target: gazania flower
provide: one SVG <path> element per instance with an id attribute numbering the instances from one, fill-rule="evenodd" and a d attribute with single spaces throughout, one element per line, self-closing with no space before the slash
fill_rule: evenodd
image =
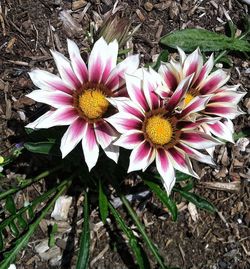
<path id="1" fill-rule="evenodd" d="M 89 170 L 96 164 L 99 154 L 99 145 L 102 147 L 107 156 L 117 162 L 119 153 L 118 148 L 111 145 L 111 143 L 117 136 L 117 131 L 104 119 L 114 113 L 114 108 L 107 99 L 107 97 L 127 96 L 124 79 L 124 72 L 132 72 L 137 69 L 139 62 L 138 55 L 131 56 L 117 65 L 118 45 L 117 40 L 107 44 L 101 37 L 94 45 L 88 61 L 88 68 L 81 57 L 79 49 L 73 41 L 68 40 L 68 48 L 70 61 L 57 51 L 51 51 L 58 69 L 60 77 L 45 71 L 39 70 L 35 70 L 30 73 L 30 77 L 39 90 L 35 90 L 26 96 L 36 101 L 50 105 L 53 108 L 34 122 L 26 126 L 29 128 L 48 128 L 53 126 L 70 125 L 61 140 L 61 147 L 62 157 L 64 157 L 81 141 L 86 163 L 87 163 Z"/>
<path id="2" fill-rule="evenodd" d="M 200 50 L 196 49 L 192 54 L 187 55 L 179 48 L 179 54 L 180 58 L 179 62 L 171 59 L 170 63 L 165 63 L 160 66 L 159 73 L 164 81 L 165 85 L 160 87 L 158 92 L 162 98 L 168 98 L 177 89 L 179 82 L 193 73 L 193 77 L 190 82 L 190 85 L 184 100 L 184 106 L 188 105 L 196 96 L 205 96 L 210 95 L 211 97 L 203 111 L 201 111 L 203 115 L 208 115 L 212 117 L 217 117 L 224 118 L 223 120 L 219 120 L 212 124 L 205 123 L 201 125 L 204 130 L 220 138 L 233 142 L 232 133 L 233 132 L 231 120 L 243 112 L 238 108 L 237 104 L 245 94 L 241 92 L 237 91 L 239 85 L 230 86 L 226 85 L 230 77 L 226 72 L 221 69 L 211 72 L 214 65 L 214 59 L 212 54 L 205 64 L 203 64 L 203 59 Z"/>
<path id="3" fill-rule="evenodd" d="M 197 127 L 201 122 L 196 123 L 189 120 L 188 116 L 193 113 L 203 110 L 209 100 L 209 97 L 196 97 L 181 111 L 176 111 L 176 109 L 183 100 L 193 76 L 189 76 L 180 82 L 172 96 L 166 102 L 162 102 L 161 97 L 154 91 L 157 87 L 157 76 L 144 70 L 139 70 L 134 74 L 137 76 L 126 75 L 126 80 L 127 90 L 130 98 L 124 98 L 110 99 L 117 107 L 119 112 L 107 119 L 122 135 L 114 144 L 131 150 L 130 161 L 128 172 L 139 170 L 145 170 L 155 159 L 157 169 L 163 180 L 163 184 L 169 194 L 175 182 L 175 177 L 174 168 L 188 174 L 197 177 L 196 173 L 193 170 L 189 157 L 191 157 L 207 163 L 212 163 L 211 157 L 200 152 L 199 149 L 205 149 L 218 144 L 218 141 L 205 133 L 197 131 Z M 206 117 L 202 119 L 202 122 L 214 122 L 213 118 Z"/>

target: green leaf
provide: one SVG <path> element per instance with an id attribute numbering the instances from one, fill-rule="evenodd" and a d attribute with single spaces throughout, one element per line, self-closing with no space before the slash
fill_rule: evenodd
<path id="1" fill-rule="evenodd" d="M 241 138 L 248 137 L 250 137 L 250 128 L 247 128 L 237 133 L 234 133 L 233 137 L 235 141 L 236 141 Z"/>
<path id="2" fill-rule="evenodd" d="M 176 178 L 176 182 L 179 182 L 189 180 L 193 178 L 189 175 L 184 173 L 183 173 L 179 171 L 175 171 Z"/>
<path id="3" fill-rule="evenodd" d="M 58 186 L 58 190 L 59 189 L 57 193 L 44 209 L 42 211 L 39 215 L 37 219 L 30 225 L 28 231 L 18 239 L 15 243 L 14 247 L 9 250 L 9 251 L 4 253 L 4 258 L 0 263 L 0 268 L 5 269 L 7 269 L 12 262 L 14 261 L 16 256 L 19 252 L 28 242 L 31 236 L 32 236 L 39 225 L 41 221 L 52 207 L 58 198 L 67 188 L 70 185 L 71 181 L 69 180 L 65 180 Z"/>
<path id="4" fill-rule="evenodd" d="M 128 242 L 135 256 L 137 263 L 138 264 L 140 269 L 150 268 L 150 264 L 145 253 L 140 244 L 139 244 L 137 239 L 130 228 L 128 227 L 119 213 L 112 205 L 113 204 L 109 203 L 109 207 L 111 211 L 119 226 L 126 235 L 127 236 L 129 240 Z"/>
<path id="5" fill-rule="evenodd" d="M 51 231 L 50 229 L 49 237 L 49 241 L 48 243 L 49 247 L 51 247 L 55 246 L 55 241 L 56 243 L 55 237 L 55 233 L 56 233 L 58 229 L 58 225 L 56 222 L 52 227 Z"/>
<path id="6" fill-rule="evenodd" d="M 102 221 L 105 225 L 108 214 L 108 202 L 106 194 L 104 193 L 101 181 L 99 179 L 99 208 Z"/>
<path id="7" fill-rule="evenodd" d="M 21 227 L 24 231 L 25 227 L 26 229 L 28 225 L 24 218 L 23 219 L 22 215 L 17 215 L 18 225 L 19 223 L 20 229 Z"/>
<path id="8" fill-rule="evenodd" d="M 87 269 L 88 267 L 89 256 L 90 244 L 90 238 L 89 219 L 89 205 L 88 196 L 87 192 L 85 192 L 84 199 L 84 219 L 83 228 L 80 241 L 80 247 L 78 255 L 78 259 L 76 269 Z"/>
<path id="9" fill-rule="evenodd" d="M 0 231 L 0 251 L 2 251 L 4 247 L 4 243 L 3 238 L 2 231 Z"/>
<path id="10" fill-rule="evenodd" d="M 24 143 L 24 147 L 29 151 L 33 153 L 46 154 L 46 155 L 50 154 L 58 156 L 62 156 L 61 155 L 54 141 L 49 141 L 47 142 L 30 142 Z"/>
<path id="11" fill-rule="evenodd" d="M 158 57 L 156 62 L 151 65 L 151 66 L 154 70 L 158 71 L 159 68 L 161 64 L 161 62 L 167 62 L 168 60 L 169 52 L 167 50 L 163 50 L 165 51 L 162 51 Z"/>
<path id="12" fill-rule="evenodd" d="M 8 212 L 13 215 L 17 212 L 16 211 L 15 203 L 12 196 L 10 195 L 8 195 L 6 199 L 6 202 L 5 207 L 7 211 L 10 211 Z"/>
<path id="13" fill-rule="evenodd" d="M 14 237 L 18 237 L 19 235 L 19 231 L 14 221 L 13 219 L 13 221 L 9 223 L 9 226 L 10 230 Z"/>
<path id="14" fill-rule="evenodd" d="M 169 34 L 161 38 L 160 42 L 163 44 L 172 48 L 180 47 L 185 51 L 192 51 L 199 47 L 203 51 L 215 51 L 228 50 L 244 52 L 250 52 L 250 45 L 248 41 L 241 39 L 227 37 L 227 36 L 206 30 L 202 29 L 183 29 L 185 30 L 176 31 Z"/>
<path id="15" fill-rule="evenodd" d="M 209 202 L 205 199 L 201 197 L 194 193 L 188 192 L 181 189 L 173 188 L 174 191 L 180 193 L 182 197 L 183 197 L 190 202 L 196 205 L 197 207 L 205 210 L 212 213 L 215 213 L 217 210 L 214 205 Z"/>
<path id="16" fill-rule="evenodd" d="M 168 209 L 172 216 L 172 218 L 175 222 L 177 220 L 177 216 L 178 212 L 176 204 L 167 194 L 166 192 L 161 189 L 159 185 L 150 181 L 146 180 L 143 181 L 149 186 L 149 187 L 157 196 L 160 200 Z"/>

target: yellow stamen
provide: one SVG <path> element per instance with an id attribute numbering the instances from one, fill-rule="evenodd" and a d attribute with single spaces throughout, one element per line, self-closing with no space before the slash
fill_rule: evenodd
<path id="1" fill-rule="evenodd" d="M 173 129 L 171 123 L 166 119 L 159 115 L 156 115 L 151 117 L 147 120 L 146 127 L 146 132 L 148 136 L 152 143 L 159 145 L 163 145 L 169 143 L 172 137 L 173 131 Z"/>
<path id="2" fill-rule="evenodd" d="M 184 100 L 184 107 L 186 107 L 191 101 L 194 97 L 194 96 L 189 93 L 187 93 Z"/>
<path id="3" fill-rule="evenodd" d="M 82 111 L 87 118 L 91 119 L 95 119 L 99 118 L 107 111 L 109 104 L 110 103 L 106 100 L 105 96 L 100 90 L 96 89 L 90 89 L 85 91 L 84 91 L 82 95 L 79 96 L 79 106 Z"/>

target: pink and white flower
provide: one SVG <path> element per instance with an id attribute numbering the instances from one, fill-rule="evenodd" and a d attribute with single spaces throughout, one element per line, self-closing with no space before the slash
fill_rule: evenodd
<path id="1" fill-rule="evenodd" d="M 212 163 L 211 157 L 199 151 L 219 144 L 219 141 L 204 133 L 196 131 L 201 122 L 194 122 L 189 119 L 190 114 L 203 110 L 206 106 L 210 97 L 196 97 L 181 111 L 175 109 L 182 103 L 193 77 L 192 75 L 188 76 L 179 83 L 175 91 L 167 101 L 163 101 L 161 97 L 156 92 L 158 85 L 158 74 L 151 73 L 140 69 L 133 75 L 125 75 L 128 94 L 130 98 L 108 98 L 120 111 L 107 119 L 121 134 L 121 137 L 113 144 L 131 150 L 130 161 L 128 172 L 139 170 L 144 170 L 155 160 L 157 169 L 162 178 L 166 190 L 169 194 L 175 182 L 175 169 L 198 178 L 198 176 L 193 170 L 189 157 L 196 159 L 203 162 Z M 210 117 L 206 117 L 199 121 L 212 123 L 216 120 Z"/>
<path id="2" fill-rule="evenodd" d="M 230 86 L 226 85 L 230 77 L 226 72 L 221 69 L 212 72 L 214 64 L 213 53 L 205 64 L 203 62 L 203 58 L 199 49 L 197 49 L 189 55 L 186 55 L 184 51 L 178 48 L 179 54 L 179 61 L 172 60 L 168 63 L 163 63 L 159 69 L 159 74 L 163 80 L 163 84 L 158 91 L 162 98 L 168 98 L 176 89 L 180 81 L 192 74 L 193 74 L 188 91 L 184 100 L 184 107 L 196 96 L 206 96 L 210 95 L 210 98 L 206 106 L 202 112 L 203 115 L 207 115 L 213 117 L 218 117 L 222 118 L 213 124 L 205 123 L 201 125 L 204 131 L 208 132 L 220 138 L 233 142 L 232 134 L 233 130 L 228 127 L 228 123 L 243 112 L 238 108 L 238 103 L 245 94 L 238 91 L 239 85 Z"/>
<path id="3" fill-rule="evenodd" d="M 68 40 L 68 49 L 70 61 L 60 53 L 56 51 L 51 51 L 59 73 L 59 77 L 44 70 L 34 70 L 29 74 L 33 82 L 39 89 L 32 92 L 26 96 L 36 101 L 50 105 L 52 109 L 27 126 L 29 128 L 48 128 L 55 126 L 70 125 L 63 136 L 61 142 L 61 146 L 62 158 L 74 149 L 81 140 L 85 160 L 90 171 L 95 165 L 99 155 L 99 144 L 108 157 L 117 162 L 119 154 L 119 147 L 113 146 L 111 142 L 117 138 L 118 133 L 105 119 L 114 113 L 115 109 L 106 97 L 116 98 L 120 96 L 127 96 L 124 78 L 125 72 L 134 72 L 138 67 L 139 63 L 139 59 L 138 55 L 132 55 L 117 65 L 118 45 L 116 40 L 108 44 L 101 37 L 94 45 L 88 61 L 88 68 L 80 55 L 80 50 L 73 41 Z"/>

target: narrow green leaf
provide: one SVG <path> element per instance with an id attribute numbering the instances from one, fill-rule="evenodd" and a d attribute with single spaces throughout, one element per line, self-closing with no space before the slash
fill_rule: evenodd
<path id="1" fill-rule="evenodd" d="M 183 29 L 185 30 L 176 31 L 169 34 L 161 38 L 160 42 L 165 45 L 174 48 L 180 47 L 185 51 L 192 51 L 199 47 L 203 51 L 215 51 L 228 50 L 244 52 L 250 52 L 250 44 L 248 41 L 241 39 L 227 37 L 227 36 L 206 30 L 202 29 Z"/>
<path id="2" fill-rule="evenodd" d="M 237 133 L 234 133 L 233 137 L 235 141 L 236 141 L 241 138 L 248 137 L 250 137 L 250 128 L 247 128 Z"/>
<path id="3" fill-rule="evenodd" d="M 190 202 L 194 204 L 198 207 L 205 210 L 213 213 L 217 211 L 217 210 L 214 205 L 213 205 L 205 199 L 201 197 L 194 193 L 188 192 L 181 189 L 173 188 L 173 190 L 181 194 L 182 198 L 183 197 Z"/>
<path id="4" fill-rule="evenodd" d="M 26 229 L 28 225 L 24 218 L 23 218 L 21 214 L 17 216 L 17 220 L 19 225 L 21 229 Z"/>
<path id="5" fill-rule="evenodd" d="M 88 267 L 89 256 L 90 244 L 90 238 L 89 219 L 89 205 L 88 196 L 87 192 L 85 192 L 84 199 L 84 219 L 83 228 L 80 241 L 80 247 L 78 255 L 78 259 L 76 269 L 87 269 Z"/>
<path id="6" fill-rule="evenodd" d="M 33 219 L 35 215 L 34 210 L 32 205 L 29 205 L 28 208 L 28 215 L 30 219 Z"/>
<path id="7" fill-rule="evenodd" d="M 19 235 L 19 231 L 14 221 L 13 219 L 13 221 L 9 223 L 10 232 L 11 232 L 14 237 L 18 237 Z"/>
<path id="8" fill-rule="evenodd" d="M 42 211 L 39 215 L 37 219 L 30 225 L 28 231 L 18 239 L 15 243 L 14 247 L 9 251 L 4 253 L 4 258 L 0 263 L 0 268 L 7 269 L 11 263 L 15 260 L 15 258 L 18 253 L 28 242 L 30 238 L 34 233 L 38 226 L 41 221 L 52 207 L 57 199 L 67 188 L 70 184 L 72 180 L 64 180 L 58 187 L 58 191 L 56 195 L 54 197 Z"/>
<path id="9" fill-rule="evenodd" d="M 151 252 L 154 256 L 157 261 L 157 262 L 162 269 L 166 269 L 166 267 L 162 258 L 159 253 L 157 248 L 148 236 L 142 224 L 126 198 L 123 194 L 120 194 L 120 197 L 128 212 L 136 225 L 142 236 L 149 248 Z"/>
<path id="10" fill-rule="evenodd" d="M 176 178 L 176 182 L 184 181 L 192 179 L 192 177 L 190 175 L 183 173 L 179 171 L 175 171 Z"/>
<path id="11" fill-rule="evenodd" d="M 169 52 L 167 50 L 163 50 L 165 51 L 162 51 L 158 57 L 156 62 L 151 65 L 151 66 L 154 70 L 158 71 L 159 68 L 162 62 L 167 62 L 168 60 Z"/>
<path id="12" fill-rule="evenodd" d="M 99 208 L 102 221 L 105 225 L 108 214 L 108 200 L 105 193 L 104 193 L 101 181 L 99 179 Z"/>
<path id="13" fill-rule="evenodd" d="M 57 233 L 58 227 L 57 223 L 55 223 L 52 227 L 52 228 L 49 234 L 49 240 L 48 244 L 50 248 L 51 247 L 55 246 L 55 241 L 56 243 L 55 236 L 56 231 Z"/>
<path id="14" fill-rule="evenodd" d="M 113 207 L 111 203 L 109 203 L 109 207 L 119 226 L 126 235 L 127 236 L 129 240 L 128 242 L 135 256 L 136 260 L 137 263 L 140 269 L 143 269 L 150 268 L 150 264 L 144 251 L 132 231 L 126 224 L 117 210 Z"/>
<path id="15" fill-rule="evenodd" d="M 11 214 L 15 214 L 16 212 L 16 208 L 14 200 L 12 196 L 10 195 L 8 195 L 6 199 L 5 209 Z"/>
<path id="16" fill-rule="evenodd" d="M 46 154 L 46 155 L 50 154 L 58 156 L 60 156 L 60 152 L 59 151 L 56 147 L 56 145 L 54 141 L 48 141 L 44 142 L 30 142 L 24 143 L 24 147 L 29 151 L 33 153 Z"/>
<path id="17" fill-rule="evenodd" d="M 178 212 L 176 204 L 167 194 L 166 191 L 163 191 L 158 184 L 152 182 L 147 180 L 144 180 L 144 181 L 149 187 L 157 196 L 160 200 L 168 209 L 171 214 L 173 220 L 175 221 L 177 220 L 177 216 Z"/>
<path id="18" fill-rule="evenodd" d="M 0 253 L 2 251 L 4 247 L 4 243 L 3 238 L 2 231 L 0 231 Z"/>

